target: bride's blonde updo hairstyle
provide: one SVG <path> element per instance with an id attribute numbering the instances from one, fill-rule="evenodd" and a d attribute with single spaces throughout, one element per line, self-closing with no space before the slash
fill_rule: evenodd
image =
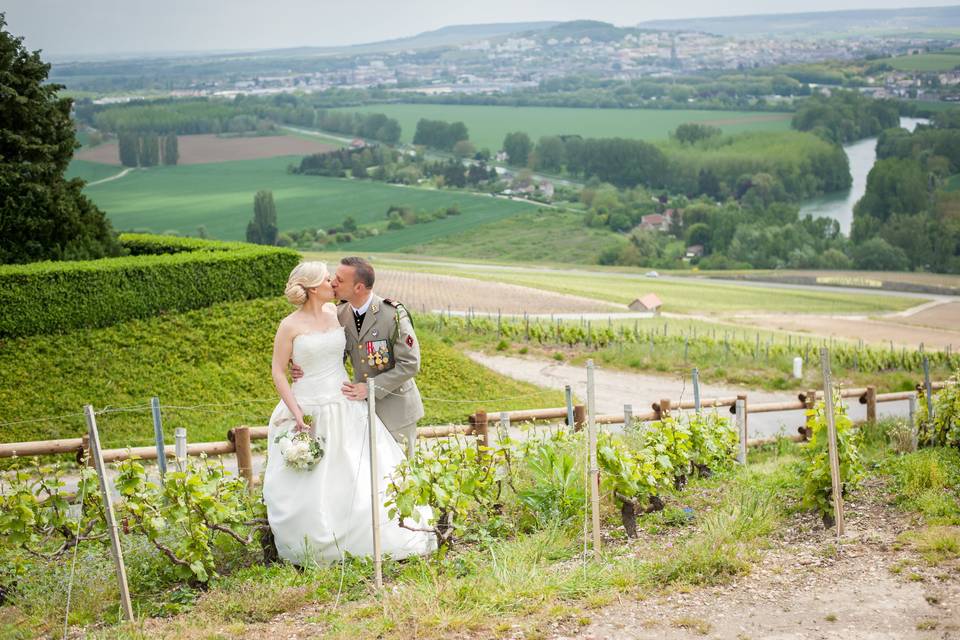
<path id="1" fill-rule="evenodd" d="M 302 306 L 308 299 L 307 289 L 321 285 L 328 276 L 328 269 L 326 263 L 318 261 L 305 261 L 297 265 L 290 273 L 284 293 L 290 303 L 297 306 Z"/>

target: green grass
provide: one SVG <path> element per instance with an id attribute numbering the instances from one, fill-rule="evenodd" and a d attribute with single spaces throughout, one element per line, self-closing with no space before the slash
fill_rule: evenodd
<path id="1" fill-rule="evenodd" d="M 393 204 L 410 206 L 417 210 L 431 211 L 457 203 L 463 214 L 371 239 L 370 246 L 382 250 L 396 250 L 426 238 L 437 237 L 502 219 L 530 209 L 532 205 L 463 192 L 410 188 L 369 181 L 293 175 L 285 172 L 289 164 L 299 162 L 299 157 L 290 156 L 269 159 L 155 168 L 131 173 L 121 179 L 86 188 L 85 193 L 108 214 L 115 228 L 125 230 L 173 231 L 193 235 L 199 225 L 204 225 L 211 237 L 227 240 L 244 240 L 246 226 L 252 217 L 254 193 L 261 189 L 272 189 L 277 210 L 279 230 L 297 230 L 310 227 L 329 228 L 340 225 L 345 217 L 352 216 L 358 223 L 383 222 L 388 207 Z"/>
<path id="2" fill-rule="evenodd" d="M 122 167 L 83 160 L 73 159 L 69 165 L 66 174 L 67 179 L 80 178 L 87 182 L 91 182 L 103 179 L 120 173 L 123 169 Z"/>
<path id="3" fill-rule="evenodd" d="M 435 223 L 419 225 L 384 237 L 353 242 L 352 247 L 380 251 L 382 246 L 396 235 L 402 240 L 408 234 L 410 243 L 398 250 L 407 253 L 475 259 L 493 257 L 498 260 L 520 261 L 544 261 L 589 264 L 595 262 L 599 254 L 609 247 L 622 245 L 625 241 L 623 236 L 604 229 L 587 228 L 580 213 L 547 209 L 533 210 L 529 211 L 454 233 L 437 236 L 429 233 Z"/>
<path id="4" fill-rule="evenodd" d="M 386 261 L 384 266 L 509 283 L 627 304 L 648 293 L 656 293 L 664 303 L 664 311 L 679 313 L 713 314 L 740 311 L 819 313 L 874 313 L 903 310 L 922 303 L 916 299 L 870 294 L 845 294 L 821 291 L 779 289 L 719 283 L 702 280 L 680 281 L 646 278 L 638 274 L 625 274 L 597 269 L 589 272 L 558 269 L 544 270 L 499 269 L 491 270 L 473 266 L 437 263 L 428 265 Z"/>
<path id="5" fill-rule="evenodd" d="M 960 57 L 955 54 L 937 53 L 925 54 L 902 56 L 875 61 L 878 62 L 886 62 L 896 69 L 902 71 L 936 72 L 952 70 L 960 65 Z"/>
<path id="6" fill-rule="evenodd" d="M 0 342 L 0 423 L 71 414 L 65 419 L 3 426 L 4 442 L 77 437 L 86 430 L 81 413 L 86 403 L 98 409 L 137 407 L 135 411 L 106 413 L 97 419 L 105 446 L 146 445 L 153 441 L 150 415 L 146 408 L 152 395 L 160 397 L 167 434 L 180 425 L 187 427 L 190 441 L 223 441 L 229 428 L 243 424 L 264 426 L 278 400 L 270 376 L 270 361 L 275 327 L 293 308 L 280 298 L 218 305 L 198 311 L 62 335 L 13 339 Z M 476 364 L 428 332 L 421 329 L 422 369 L 416 380 L 424 396 L 427 414 L 420 424 L 463 423 L 477 405 L 459 400 L 529 396 L 503 402 L 496 410 L 563 405 L 562 392 L 545 390 L 501 376 Z M 213 404 L 190 410 L 173 407 Z M 215 406 L 253 400 L 236 406 Z"/>
<path id="7" fill-rule="evenodd" d="M 951 192 L 960 191 L 960 174 L 956 174 L 949 177 L 945 186 L 945 190 Z"/>
<path id="8" fill-rule="evenodd" d="M 680 124 L 691 122 L 715 123 L 727 133 L 737 133 L 747 131 L 789 131 L 791 114 L 733 111 L 624 109 L 592 109 L 541 107 L 470 106 L 456 105 L 407 104 L 377 104 L 360 107 L 347 107 L 346 111 L 383 113 L 401 123 L 403 141 L 411 142 L 415 133 L 417 121 L 422 118 L 465 122 L 472 142 L 479 148 L 487 148 L 493 151 L 500 149 L 505 135 L 509 132 L 518 131 L 526 132 L 535 141 L 542 136 L 564 134 L 579 134 L 585 137 L 620 137 L 650 140 L 663 140 Z"/>
<path id="9" fill-rule="evenodd" d="M 372 562 L 353 558 L 345 564 L 339 606 L 334 606 L 341 583 L 340 566 L 299 571 L 288 565 L 270 567 L 248 566 L 214 581 L 207 592 L 191 592 L 180 616 L 116 626 L 116 595 L 99 586 L 99 598 L 84 598 L 75 617 L 79 624 L 91 625 L 98 617 L 106 623 L 89 632 L 96 638 L 178 637 L 187 639 L 249 635 L 286 636 L 303 633 L 332 638 L 544 637 L 541 630 L 550 623 L 571 631 L 589 623 L 591 612 L 623 599 L 636 600 L 672 587 L 687 589 L 694 585 L 721 584 L 749 570 L 770 534 L 780 528 L 795 498 L 791 485 L 791 455 L 709 480 L 694 479 L 685 493 L 669 496 L 672 503 L 692 506 L 697 517 L 667 526 L 673 535 L 645 534 L 639 544 L 618 542 L 619 518 L 606 496 L 604 500 L 604 529 L 614 535 L 605 540 L 602 559 L 582 559 L 582 520 L 569 527 L 547 526 L 537 531 L 457 546 L 444 558 L 413 558 L 402 562 L 384 561 L 384 591 L 371 594 Z M 53 577 L 0 611 L 0 622 L 33 631 L 32 635 L 55 634 L 63 610 L 64 598 Z M 101 551 L 100 585 L 109 585 L 107 551 Z M 84 561 L 79 572 L 84 585 L 89 582 Z M 171 594 L 160 592 L 153 599 L 170 598 Z M 63 569 L 48 572 L 62 579 Z M 157 612 L 156 603 L 146 611 Z"/>

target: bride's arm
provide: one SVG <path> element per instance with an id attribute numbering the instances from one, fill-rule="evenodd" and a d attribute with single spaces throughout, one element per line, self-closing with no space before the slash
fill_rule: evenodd
<path id="1" fill-rule="evenodd" d="M 272 376 L 275 387 L 280 397 L 296 419 L 298 429 L 303 430 L 307 427 L 303 421 L 303 412 L 296 400 L 286 376 L 286 367 L 291 357 L 294 334 L 293 330 L 287 323 L 281 323 L 275 335 L 272 362 Z"/>

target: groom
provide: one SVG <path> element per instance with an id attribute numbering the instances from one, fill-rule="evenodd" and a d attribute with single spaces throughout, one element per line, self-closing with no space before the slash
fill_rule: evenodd
<path id="1" fill-rule="evenodd" d="M 332 282 L 335 296 L 342 301 L 337 310 L 340 323 L 345 329 L 346 342 L 345 355 L 350 357 L 354 373 L 354 382 L 345 383 L 342 388 L 344 395 L 353 400 L 366 400 L 368 393 L 367 380 L 375 379 L 376 414 L 401 446 L 406 439 L 407 457 L 413 456 L 416 434 L 417 422 L 424 414 L 423 404 L 414 379 L 420 368 L 420 348 L 410 317 L 402 304 L 380 297 L 373 292 L 375 273 L 371 264 L 361 257 L 346 257 L 341 260 Z M 295 365 L 291 371 L 295 380 L 303 374 Z"/>

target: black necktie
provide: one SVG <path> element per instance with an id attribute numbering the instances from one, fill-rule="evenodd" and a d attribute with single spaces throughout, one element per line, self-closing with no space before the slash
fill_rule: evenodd
<path id="1" fill-rule="evenodd" d="M 361 328 L 365 314 L 362 314 L 355 310 L 355 321 L 358 334 L 360 333 Z"/>

